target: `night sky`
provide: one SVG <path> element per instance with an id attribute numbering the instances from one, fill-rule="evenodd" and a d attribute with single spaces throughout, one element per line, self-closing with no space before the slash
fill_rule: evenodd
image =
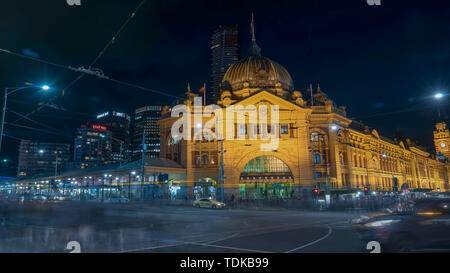
<path id="1" fill-rule="evenodd" d="M 310 83 L 317 85 L 339 105 L 346 105 L 349 117 L 360 120 L 386 137 L 405 135 L 432 149 L 432 133 L 437 117 L 437 106 L 431 95 L 437 91 L 448 92 L 450 85 L 450 3 L 446 1 L 394 1 L 382 0 L 382 6 L 369 6 L 365 0 L 253 1 L 162 1 L 148 0 L 94 66 L 101 69 L 108 77 L 128 82 L 177 96 L 183 96 L 188 81 L 195 91 L 205 82 L 209 85 L 210 63 L 210 36 L 219 25 L 239 25 L 242 57 L 245 57 L 250 40 L 249 24 L 254 11 L 257 43 L 262 49 L 262 55 L 281 63 L 290 73 L 294 81 L 295 89 L 303 92 Z M 75 72 L 25 59 L 0 52 L 0 87 L 21 86 L 26 81 L 38 84 L 47 83 L 54 88 L 48 93 L 31 89 L 9 96 L 8 108 L 24 115 L 49 100 L 62 110 L 46 107 L 30 116 L 35 122 L 23 120 L 16 123 L 22 126 L 33 127 L 43 131 L 7 125 L 1 155 L 11 161 L 0 169 L 0 175 L 15 175 L 16 167 L 18 138 L 73 143 L 74 128 L 106 110 L 117 110 L 132 114 L 134 109 L 146 105 L 173 104 L 175 99 L 86 75 L 61 94 L 62 90 L 79 75 Z M 68 66 L 87 67 L 142 0 L 115 1 L 109 0 L 81 0 L 81 6 L 69 6 L 65 0 L 32 1 L 28 0 L 0 1 L 0 48 Z M 448 99 L 441 102 L 441 118 L 448 121 Z M 6 122 L 12 123 L 19 117 L 12 112 L 7 112 Z"/>

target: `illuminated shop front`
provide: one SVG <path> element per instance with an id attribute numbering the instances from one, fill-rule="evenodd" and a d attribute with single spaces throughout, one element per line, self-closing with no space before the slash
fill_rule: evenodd
<path id="1" fill-rule="evenodd" d="M 281 198 L 291 198 L 294 190 L 294 183 L 292 174 L 288 166 L 281 160 L 273 156 L 260 156 L 249 161 L 243 169 L 240 177 L 239 192 L 240 197 L 246 199 Z"/>
<path id="2" fill-rule="evenodd" d="M 195 199 L 202 198 L 211 198 L 215 199 L 216 198 L 217 188 L 217 182 L 214 180 L 210 178 L 203 178 L 198 181 L 194 183 L 193 194 Z"/>

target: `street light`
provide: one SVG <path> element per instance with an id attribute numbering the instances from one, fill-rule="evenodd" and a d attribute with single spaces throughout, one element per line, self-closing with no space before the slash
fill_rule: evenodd
<path id="1" fill-rule="evenodd" d="M 46 91 L 50 89 L 50 86 L 48 85 L 37 86 L 37 85 L 26 82 L 25 85 L 27 86 L 17 87 L 5 87 L 4 92 L 4 97 L 3 104 L 1 121 L 0 132 L 0 153 L 1 151 L 3 134 L 4 128 L 5 118 L 7 106 L 7 97 L 13 93 L 20 90 L 34 87 L 35 88 L 39 88 Z"/>
<path id="2" fill-rule="evenodd" d="M 444 94 L 440 92 L 439 92 L 435 94 L 434 97 L 435 99 L 439 99 L 443 98 Z"/>

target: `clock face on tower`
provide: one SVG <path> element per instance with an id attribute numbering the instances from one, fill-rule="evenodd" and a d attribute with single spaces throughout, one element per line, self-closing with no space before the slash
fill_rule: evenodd
<path id="1" fill-rule="evenodd" d="M 443 148 L 447 147 L 445 146 L 447 145 L 443 142 L 439 144 L 441 145 L 440 146 Z"/>

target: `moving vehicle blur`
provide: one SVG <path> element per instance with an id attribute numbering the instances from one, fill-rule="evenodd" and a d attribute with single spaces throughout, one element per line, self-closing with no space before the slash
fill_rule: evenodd
<path id="1" fill-rule="evenodd" d="M 107 203 L 128 203 L 131 201 L 127 198 L 123 197 L 113 197 L 104 201 Z"/>
<path id="2" fill-rule="evenodd" d="M 450 251 L 450 198 L 429 198 L 416 201 L 409 201 L 402 204 L 398 204 L 392 209 L 385 213 L 378 213 L 366 218 L 361 218 L 356 225 L 356 230 L 360 237 L 364 242 L 375 241 L 379 242 L 381 246 L 381 252 L 446 252 Z"/>

